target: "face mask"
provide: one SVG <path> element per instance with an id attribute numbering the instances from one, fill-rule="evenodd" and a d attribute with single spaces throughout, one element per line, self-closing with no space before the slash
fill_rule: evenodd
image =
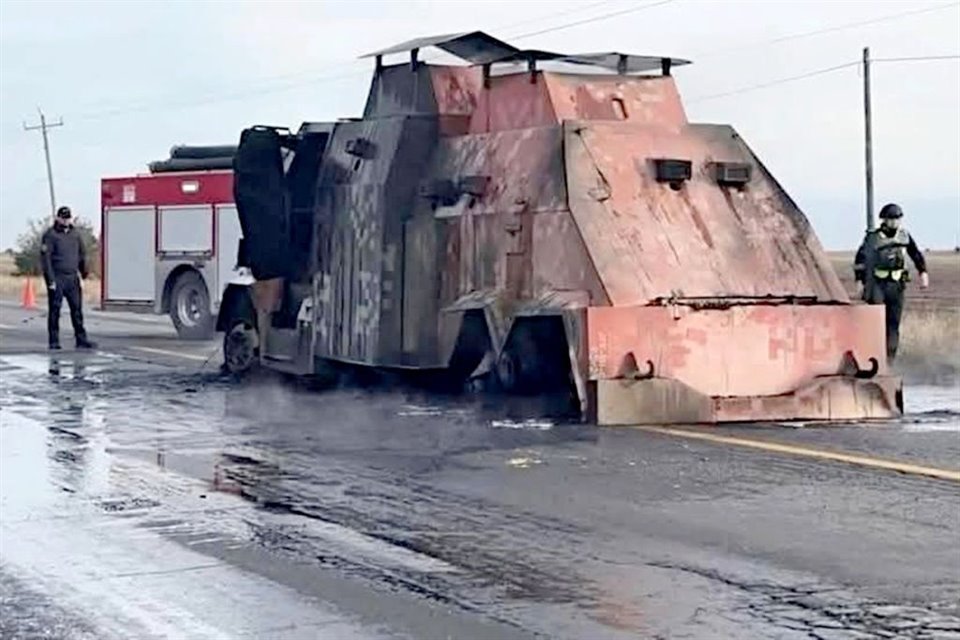
<path id="1" fill-rule="evenodd" d="M 886 219 L 882 222 L 882 226 L 887 230 L 892 231 L 896 231 L 900 225 L 900 221 L 897 219 Z"/>

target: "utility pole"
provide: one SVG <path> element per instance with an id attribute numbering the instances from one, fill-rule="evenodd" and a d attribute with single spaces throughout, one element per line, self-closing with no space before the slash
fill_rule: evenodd
<path id="1" fill-rule="evenodd" d="M 870 52 L 869 47 L 864 47 L 863 53 L 864 103 L 865 131 L 865 167 L 866 189 L 866 228 L 868 232 L 875 228 L 874 209 L 873 165 L 872 156 L 872 124 L 870 78 Z"/>
<path id="2" fill-rule="evenodd" d="M 25 131 L 40 130 L 42 134 L 47 173 L 49 192 L 51 210 L 51 214 L 55 216 L 56 212 L 56 204 L 52 171 L 49 148 L 48 135 L 47 136 L 48 129 L 56 127 L 63 126 L 62 118 L 55 123 L 48 124 L 44 115 L 38 106 L 38 111 L 40 119 L 40 125 L 28 126 L 25 122 L 23 125 Z"/>

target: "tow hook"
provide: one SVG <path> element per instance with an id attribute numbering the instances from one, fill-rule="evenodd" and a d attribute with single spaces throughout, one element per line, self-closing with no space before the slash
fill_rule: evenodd
<path id="1" fill-rule="evenodd" d="M 869 357 L 870 369 L 862 369 L 855 356 L 852 351 L 846 351 L 844 355 L 840 370 L 840 375 L 851 376 L 860 379 L 870 379 L 877 375 L 879 368 L 879 363 L 877 359 L 873 357 Z"/>
<path id="2" fill-rule="evenodd" d="M 640 372 L 634 352 L 628 352 L 624 357 L 620 366 L 616 377 L 617 379 L 640 380 L 650 379 L 654 377 L 654 363 L 650 360 L 646 360 L 646 371 Z"/>

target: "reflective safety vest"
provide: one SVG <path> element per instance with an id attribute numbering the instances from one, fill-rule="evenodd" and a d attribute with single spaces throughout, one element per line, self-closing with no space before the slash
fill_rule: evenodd
<path id="1" fill-rule="evenodd" d="M 887 269 L 874 268 L 874 277 L 881 280 L 886 279 L 890 279 L 898 282 L 902 277 L 904 273 L 904 269 L 885 270 Z"/>
<path id="2" fill-rule="evenodd" d="M 888 236 L 878 229 L 875 239 L 875 252 L 874 275 L 875 279 L 890 279 L 899 281 L 905 273 L 906 251 L 910 241 L 910 237 L 907 231 L 902 228 L 898 228 L 893 236 Z"/>

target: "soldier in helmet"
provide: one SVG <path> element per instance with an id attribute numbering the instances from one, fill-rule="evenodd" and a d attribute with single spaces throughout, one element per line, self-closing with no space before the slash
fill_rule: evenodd
<path id="1" fill-rule="evenodd" d="M 925 258 L 912 237 L 901 225 L 903 214 L 901 207 L 893 203 L 884 205 L 880 212 L 881 226 L 876 230 L 868 231 L 865 239 L 856 254 L 854 267 L 855 277 L 863 298 L 868 303 L 885 305 L 887 352 L 888 361 L 892 362 L 896 355 L 899 341 L 899 329 L 904 303 L 905 286 L 910 277 L 906 267 L 906 256 L 910 258 L 919 274 L 921 288 L 925 289 L 930 285 Z"/>

